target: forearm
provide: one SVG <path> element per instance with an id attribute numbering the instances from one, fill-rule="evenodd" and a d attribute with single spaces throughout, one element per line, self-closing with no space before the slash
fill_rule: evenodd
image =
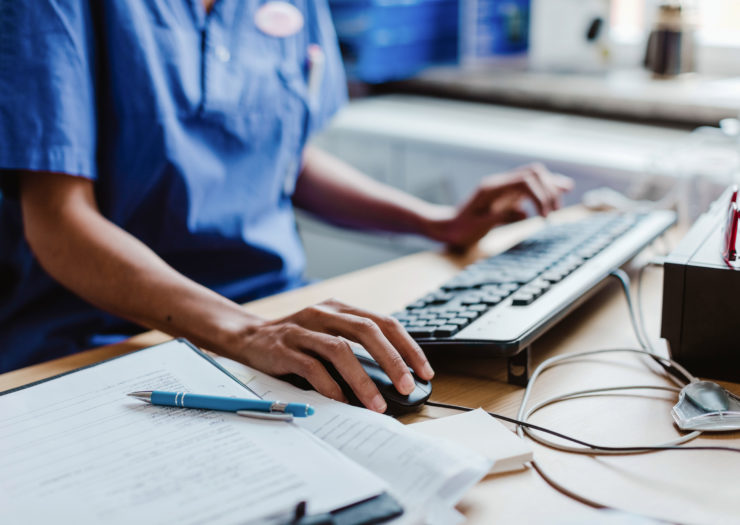
<path id="1" fill-rule="evenodd" d="M 53 278 L 84 299 L 102 309 L 151 329 L 157 329 L 174 336 L 186 337 L 197 344 L 222 354 L 229 355 L 232 344 L 246 327 L 260 320 L 249 315 L 233 302 L 190 280 L 173 269 L 144 244 L 103 217 L 95 207 L 73 201 L 59 204 L 26 196 L 23 200 L 24 222 L 27 237 L 40 263 Z"/>
<path id="2" fill-rule="evenodd" d="M 53 278 L 86 300 L 109 312 L 174 336 L 184 336 L 196 344 L 274 375 L 298 374 L 306 378 L 320 392 L 335 399 L 345 399 L 342 390 L 321 364 L 317 356 L 332 362 L 365 405 L 382 412 L 387 407 L 378 390 L 354 356 L 347 340 L 359 342 L 386 370 L 398 391 L 407 394 L 412 391 L 414 382 L 409 372 L 408 364 L 424 379 L 431 380 L 433 373 L 422 351 L 395 319 L 331 300 L 306 308 L 282 318 L 268 321 L 249 314 L 235 303 L 188 279 L 168 265 L 143 243 L 102 216 L 97 206 L 91 181 L 59 174 L 27 173 L 21 177 L 21 202 L 25 235 L 39 262 Z"/>
<path id="3" fill-rule="evenodd" d="M 298 181 L 293 199 L 296 206 L 335 224 L 352 228 L 418 234 L 434 238 L 440 238 L 434 226 L 454 213 L 451 207 L 431 204 L 393 187 L 374 180 L 337 158 L 317 148 L 308 146 L 304 153 L 304 166 Z"/>

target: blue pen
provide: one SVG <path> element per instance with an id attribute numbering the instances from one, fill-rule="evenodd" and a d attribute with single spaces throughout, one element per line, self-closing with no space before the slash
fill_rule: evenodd
<path id="1" fill-rule="evenodd" d="M 188 408 L 215 410 L 234 412 L 243 416 L 267 419 L 289 420 L 293 417 L 306 417 L 314 414 L 314 409 L 310 405 L 299 403 L 287 403 L 258 399 L 249 399 L 195 394 L 183 392 L 151 391 L 137 391 L 127 395 L 155 405 Z"/>

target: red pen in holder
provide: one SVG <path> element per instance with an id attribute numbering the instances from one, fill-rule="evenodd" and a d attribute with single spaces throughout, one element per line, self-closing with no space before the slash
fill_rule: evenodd
<path id="1" fill-rule="evenodd" d="M 723 257 L 726 263 L 733 268 L 738 269 L 738 257 L 736 245 L 737 238 L 738 224 L 740 220 L 740 211 L 737 200 L 738 194 L 738 189 L 736 185 L 732 190 L 729 205 L 727 222 L 725 226 L 724 236 Z"/>

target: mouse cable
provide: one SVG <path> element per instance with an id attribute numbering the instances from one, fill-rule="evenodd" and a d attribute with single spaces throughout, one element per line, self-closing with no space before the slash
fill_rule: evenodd
<path id="1" fill-rule="evenodd" d="M 577 451 L 589 454 L 594 450 L 604 450 L 627 453 L 679 450 L 707 450 L 736 452 L 740 453 L 740 447 L 712 446 L 647 446 L 625 447 L 617 447 L 597 445 L 562 433 L 557 431 L 528 422 L 502 415 L 494 412 L 486 411 L 490 416 L 503 421 L 534 430 L 550 434 L 562 439 L 587 447 L 587 449 L 580 449 Z M 428 406 L 467 412 L 472 411 L 477 409 L 459 405 L 437 402 L 428 400 L 424 404 Z"/>
<path id="2" fill-rule="evenodd" d="M 681 385 L 698 380 L 681 365 L 672 359 L 653 352 L 646 339 L 642 336 L 639 323 L 636 319 L 628 277 L 621 269 L 610 274 L 619 279 L 626 297 L 635 334 L 642 349 L 620 348 L 596 350 L 555 356 L 546 360 L 535 369 L 525 390 L 516 419 L 490 412 L 491 416 L 517 425 L 517 432 L 522 438 L 524 433 L 536 441 L 546 446 L 567 452 L 605 455 L 614 454 L 631 454 L 670 450 L 708 450 L 740 452 L 740 448 L 721 446 L 686 446 L 681 444 L 692 440 L 700 435 L 701 431 L 694 431 L 668 442 L 657 445 L 618 447 L 597 445 L 527 422 L 530 416 L 546 406 L 572 399 L 595 396 L 612 392 L 628 390 L 663 390 L 677 393 L 681 390 L 676 387 L 651 385 L 637 385 L 606 387 L 573 392 L 550 398 L 526 409 L 534 384 L 541 373 L 550 368 L 566 361 L 594 355 L 622 352 L 635 353 L 649 356 L 669 372 L 672 378 L 682 378 Z M 582 446 L 578 447 L 566 446 L 535 434 L 529 429 L 546 433 Z M 445 404 L 428 401 L 427 405 L 458 410 L 472 410 L 466 407 Z"/>
<path id="3" fill-rule="evenodd" d="M 542 432 L 551 434 L 557 437 L 594 449 L 603 449 L 613 450 L 621 448 L 623 453 L 646 452 L 680 450 L 692 450 L 696 451 L 703 450 L 727 451 L 740 453 L 740 448 L 715 446 L 667 446 L 639 447 L 639 450 L 631 450 L 637 447 L 605 447 L 597 445 L 572 437 L 551 429 L 492 412 L 485 411 L 491 416 L 497 419 Z M 568 488 L 554 479 L 534 458 L 530 463 L 532 467 L 545 482 L 560 493 L 578 502 L 593 508 L 602 510 L 609 509 L 621 511 L 622 509 L 595 501 Z M 449 409 L 466 412 L 475 410 L 474 408 L 432 401 L 426 401 L 427 406 Z M 664 523 L 663 519 L 649 517 L 653 519 Z"/>
<path id="4" fill-rule="evenodd" d="M 531 415 L 546 406 L 570 399 L 593 396 L 610 392 L 628 390 L 665 390 L 673 392 L 679 392 L 679 388 L 672 386 L 640 385 L 612 386 L 574 392 L 565 394 L 547 399 L 528 409 L 528 404 L 534 385 L 541 374 L 550 368 L 561 365 L 566 361 L 582 358 L 588 356 L 601 355 L 611 353 L 632 353 L 651 356 L 655 359 L 677 367 L 682 372 L 683 367 L 671 359 L 642 349 L 628 348 L 613 348 L 609 349 L 594 350 L 555 356 L 547 359 L 536 367 L 525 389 L 517 415 L 517 419 L 526 422 Z M 525 433 L 532 439 L 552 448 L 568 452 L 582 453 L 587 452 L 600 455 L 640 453 L 656 450 L 670 450 L 663 447 L 674 447 L 692 440 L 699 436 L 701 432 L 693 431 L 678 438 L 658 445 L 651 445 L 635 447 L 599 447 L 587 449 L 560 444 L 530 431 L 527 427 L 519 426 L 516 433 L 522 437 Z M 630 450 L 620 450 L 626 448 Z"/>
<path id="5" fill-rule="evenodd" d="M 667 377 L 677 385 L 682 386 L 697 379 L 678 363 L 656 353 L 648 338 L 643 316 L 642 305 L 638 305 L 639 322 L 635 314 L 630 287 L 629 276 L 623 271 L 618 269 L 610 274 L 620 281 L 627 302 L 633 329 L 642 349 L 605 349 L 550 358 L 537 367 L 525 390 L 517 418 L 512 418 L 488 411 L 489 416 L 517 425 L 517 433 L 521 438 L 525 432 L 532 439 L 546 446 L 571 453 L 600 454 L 630 454 L 680 450 L 740 452 L 740 448 L 725 446 L 693 446 L 679 445 L 700 436 L 701 432 L 695 431 L 671 442 L 659 445 L 632 447 L 617 447 L 596 445 L 526 421 L 532 414 L 545 406 L 565 400 L 598 395 L 620 390 L 639 389 L 655 389 L 676 392 L 681 391 L 675 387 L 649 385 L 641 386 L 627 386 L 585 390 L 555 397 L 544 401 L 525 411 L 526 404 L 537 376 L 543 371 L 563 361 L 588 355 L 616 352 L 632 352 L 648 355 L 665 370 Z M 541 478 L 553 488 L 567 497 L 596 509 L 620 509 L 603 504 L 574 492 L 556 481 L 533 459 L 530 463 Z M 539 431 L 579 445 L 586 448 L 567 447 L 537 435 L 530 431 Z M 425 405 L 462 411 L 470 411 L 474 408 L 450 404 L 427 401 Z M 641 301 L 641 293 L 642 278 L 645 267 L 641 267 L 638 279 L 638 294 Z"/>

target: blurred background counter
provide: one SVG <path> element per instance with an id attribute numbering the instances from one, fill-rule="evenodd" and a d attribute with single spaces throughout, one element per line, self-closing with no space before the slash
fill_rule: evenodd
<path id="1" fill-rule="evenodd" d="M 320 145 L 375 177 L 433 202 L 458 204 L 485 176 L 536 160 L 576 179 L 577 186 L 567 203 L 578 202 L 592 190 L 602 188 L 678 210 L 683 221 L 690 222 L 728 183 L 740 180 L 740 4 L 735 0 L 329 0 L 354 98 L 317 141 Z M 298 221 L 308 255 L 308 277 L 325 278 L 431 247 L 430 243 L 412 237 L 353 233 L 327 226 L 301 214 Z M 595 200 L 613 197 L 602 192 Z"/>
<path id="2" fill-rule="evenodd" d="M 560 111 L 678 126 L 690 129 L 702 125 L 716 125 L 721 119 L 737 117 L 740 112 L 740 76 L 730 77 L 697 73 L 672 79 L 655 79 L 650 72 L 639 69 L 610 71 L 600 75 L 572 73 L 568 74 L 531 71 L 516 71 L 500 69 L 462 70 L 448 66 L 427 69 L 410 79 L 377 87 L 376 92 L 403 92 Z"/>

